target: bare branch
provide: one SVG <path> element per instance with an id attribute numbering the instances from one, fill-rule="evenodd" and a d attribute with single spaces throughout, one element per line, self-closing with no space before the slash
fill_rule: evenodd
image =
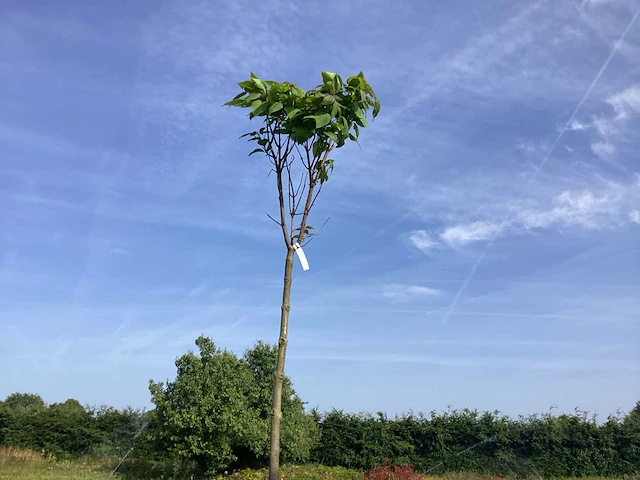
<path id="1" fill-rule="evenodd" d="M 292 248 L 291 240 L 287 232 L 285 216 L 285 207 L 283 191 L 282 180 L 282 172 L 281 168 L 276 170 L 277 178 L 277 184 L 279 197 L 280 215 L 280 225 L 282 229 L 284 240 L 288 248 Z"/>
<path id="2" fill-rule="evenodd" d="M 311 210 L 315 204 L 316 200 L 320 193 L 324 184 L 322 183 L 320 183 L 312 201 L 310 207 Z"/>
<path id="3" fill-rule="evenodd" d="M 294 207 L 294 211 L 297 212 L 301 203 L 301 202 L 304 197 L 304 193 L 306 189 L 307 172 L 306 174 L 306 172 L 301 175 L 301 179 L 300 183 L 296 192 L 296 195 L 299 195 L 298 197 L 297 202 L 296 202 Z M 302 196 L 298 194 L 300 193 L 300 189 L 302 189 Z"/>
<path id="4" fill-rule="evenodd" d="M 279 226 L 281 226 L 280 222 L 279 222 L 273 218 L 270 214 L 267 214 L 268 217 L 275 223 Z"/>
<path id="5" fill-rule="evenodd" d="M 293 237 L 294 231 L 294 219 L 296 200 L 293 184 L 291 169 L 291 164 L 290 162 L 286 164 L 286 168 L 288 184 L 288 202 L 290 218 L 290 236 Z"/>
<path id="6" fill-rule="evenodd" d="M 330 219 L 332 217 L 328 217 L 317 232 L 315 233 L 318 234 L 319 234 L 326 225 Z"/>
<path id="7" fill-rule="evenodd" d="M 272 145 L 276 142 L 277 154 L 273 153 L 274 163 L 274 167 L 276 174 L 280 212 L 280 220 L 279 224 L 282 229 L 284 241 L 288 248 L 292 248 L 291 238 L 287 231 L 287 225 L 285 215 L 285 205 L 283 187 L 283 167 L 286 163 L 287 159 L 282 157 L 282 151 L 280 146 L 276 140 L 273 125 L 267 120 L 267 129 L 269 146 L 269 150 L 273 152 Z"/>
<path id="8" fill-rule="evenodd" d="M 319 181 L 320 168 L 313 168 L 319 164 L 324 164 L 327 160 L 329 154 L 333 148 L 333 144 L 329 146 L 331 147 L 325 151 L 323 157 L 319 158 L 312 164 L 307 163 L 306 167 L 309 174 L 308 183 L 309 188 L 307 192 L 306 200 L 300 225 L 298 229 L 300 232 L 300 236 L 298 240 L 300 243 L 304 238 L 304 232 L 310 211 L 322 187 L 323 183 L 321 181 L 317 192 L 313 192 Z M 307 159 L 309 159 L 309 151 L 307 146 L 304 147 L 307 152 Z"/>

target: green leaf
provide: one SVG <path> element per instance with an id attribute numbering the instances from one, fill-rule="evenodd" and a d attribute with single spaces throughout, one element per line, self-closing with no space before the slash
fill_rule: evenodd
<path id="1" fill-rule="evenodd" d="M 227 106 L 235 106 L 242 107 L 246 106 L 247 102 L 248 101 L 244 98 L 238 98 L 227 102 L 222 105 Z"/>
<path id="2" fill-rule="evenodd" d="M 325 105 L 332 105 L 336 103 L 336 96 L 331 94 L 325 94 L 323 98 L 322 104 Z"/>
<path id="3" fill-rule="evenodd" d="M 324 143 L 322 141 L 318 140 L 313 143 L 312 148 L 312 153 L 314 157 L 319 157 L 325 147 Z"/>
<path id="4" fill-rule="evenodd" d="M 325 126 L 331 122 L 331 115 L 328 113 L 325 113 L 313 116 L 315 119 L 316 124 L 316 128 L 321 128 Z"/>
<path id="5" fill-rule="evenodd" d="M 252 113 L 256 116 L 260 116 L 266 113 L 269 107 L 269 103 L 265 101 L 266 102 L 262 102 L 258 100 L 256 102 L 252 103 Z M 257 102 L 261 102 L 260 104 L 255 106 L 255 109 L 253 105 Z"/>
<path id="6" fill-rule="evenodd" d="M 251 107 L 252 113 L 256 114 L 255 113 L 256 109 L 261 106 L 263 102 L 260 100 L 255 100 L 251 103 Z"/>
<path id="7" fill-rule="evenodd" d="M 256 100 L 257 99 L 262 99 L 263 95 L 264 94 L 260 93 L 256 92 L 257 93 L 252 93 L 247 96 L 244 100 L 247 102 L 252 102 Z"/>
<path id="8" fill-rule="evenodd" d="M 321 72 L 322 78 L 322 80 L 324 84 L 328 84 L 332 82 L 336 76 L 336 73 L 330 72 L 323 72 L 325 71 Z"/>
<path id="9" fill-rule="evenodd" d="M 344 137 L 348 136 L 349 130 L 349 124 L 343 116 L 343 121 L 335 125 L 338 129 L 339 131 Z"/>
<path id="10" fill-rule="evenodd" d="M 380 103 L 376 96 L 374 104 L 373 112 L 372 114 L 374 118 L 377 116 L 380 110 Z"/>
<path id="11" fill-rule="evenodd" d="M 253 93 L 258 92 L 260 91 L 255 84 L 251 81 L 243 81 L 238 83 L 239 86 L 248 92 Z"/>
<path id="12" fill-rule="evenodd" d="M 288 112 L 289 118 L 293 119 L 294 118 L 299 114 L 301 110 L 297 108 L 293 108 Z"/>
<path id="13" fill-rule="evenodd" d="M 340 106 L 339 102 L 335 102 L 332 106 L 331 115 L 333 117 L 337 117 L 340 112 Z"/>
<path id="14" fill-rule="evenodd" d="M 265 93 L 267 92 L 267 90 L 266 86 L 262 80 L 254 76 L 253 75 L 252 80 L 253 84 L 261 91 Z"/>
<path id="15" fill-rule="evenodd" d="M 332 131 L 326 131 L 325 133 L 327 137 L 331 138 L 334 142 L 338 142 L 338 139 L 336 134 Z"/>
<path id="16" fill-rule="evenodd" d="M 279 111 L 283 109 L 283 103 L 278 101 L 270 106 L 267 113 L 272 114 Z"/>
<path id="17" fill-rule="evenodd" d="M 251 152 L 250 152 L 248 156 L 250 156 L 254 154 L 259 152 L 263 152 L 263 149 L 261 148 L 257 148 L 255 149 Z"/>
<path id="18" fill-rule="evenodd" d="M 303 143 L 313 136 L 313 131 L 301 126 L 292 128 L 292 136 L 295 141 L 299 143 Z"/>
<path id="19" fill-rule="evenodd" d="M 339 76 L 337 75 L 336 75 L 333 80 L 333 88 L 334 92 L 336 92 L 340 91 L 342 85 L 341 84 L 341 80 Z"/>

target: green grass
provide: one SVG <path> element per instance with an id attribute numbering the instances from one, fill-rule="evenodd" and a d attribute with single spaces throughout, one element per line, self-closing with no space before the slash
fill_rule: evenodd
<path id="1" fill-rule="evenodd" d="M 0 447 L 0 480 L 79 480 L 83 479 L 90 480 L 114 480 L 114 476 L 109 472 L 104 470 L 98 464 L 80 461 L 56 461 L 31 451 L 6 447 Z"/>
<path id="2" fill-rule="evenodd" d="M 38 462 L 29 461 L 28 463 L 20 462 L 0 463 L 0 480 L 79 480 L 83 479 L 90 480 L 113 480 L 118 477 L 112 476 L 110 472 L 101 471 L 90 468 L 84 467 L 75 463 L 65 462 L 40 461 Z"/>
<path id="3" fill-rule="evenodd" d="M 45 459 L 40 460 L 14 461 L 0 461 L 0 480 L 125 480 L 118 475 L 112 475 L 110 471 L 106 471 L 96 466 L 76 461 L 56 461 Z M 319 466 L 309 467 L 285 467 L 282 472 L 281 480 L 361 480 L 362 475 L 359 471 Z M 251 471 L 243 471 L 241 476 L 225 475 L 219 476 L 215 480 L 264 480 L 266 476 L 266 470 L 253 470 Z M 491 477 L 481 477 L 468 473 L 460 473 L 441 476 L 434 476 L 424 477 L 424 480 L 479 480 L 483 478 L 487 479 Z M 601 477 L 580 478 L 564 480 L 620 480 Z M 164 480 L 170 480 L 169 476 Z M 174 479 L 179 480 L 181 476 Z"/>
<path id="4" fill-rule="evenodd" d="M 113 475 L 108 463 L 98 460 L 91 460 L 57 461 L 32 451 L 0 446 L 0 480 L 127 480 L 128 476 Z M 282 480 L 362 480 L 362 472 L 339 467 L 329 467 L 318 465 L 309 466 L 287 466 L 283 467 L 281 476 Z M 235 475 L 231 474 L 218 476 L 215 480 L 264 480 L 266 476 L 266 469 L 259 470 L 244 470 Z M 483 477 L 470 473 L 454 473 L 442 476 L 425 476 L 423 480 L 472 480 L 488 479 L 492 477 Z M 179 480 L 183 478 L 189 479 L 189 475 L 177 475 L 173 477 L 166 475 L 157 475 L 153 480 Z M 600 477 L 565 479 L 563 480 L 622 480 Z"/>

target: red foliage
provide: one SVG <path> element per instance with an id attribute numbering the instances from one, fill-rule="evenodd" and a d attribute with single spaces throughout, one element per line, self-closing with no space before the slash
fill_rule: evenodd
<path id="1" fill-rule="evenodd" d="M 384 464 L 377 466 L 365 473 L 364 480 L 421 480 L 421 475 L 414 470 L 412 465 L 406 465 L 402 466 L 385 463 Z"/>

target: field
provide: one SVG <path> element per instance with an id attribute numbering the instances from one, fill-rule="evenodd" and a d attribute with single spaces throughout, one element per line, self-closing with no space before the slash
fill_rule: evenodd
<path id="1" fill-rule="evenodd" d="M 131 477 L 112 473 L 110 463 L 93 460 L 57 461 L 28 450 L 17 449 L 8 447 L 0 447 L 0 480 L 78 480 L 82 479 L 91 480 L 135 480 Z M 336 467 L 313 466 L 293 466 L 284 468 L 281 476 L 282 480 L 361 480 L 363 476 L 362 472 Z M 266 478 L 266 470 L 247 470 L 240 473 L 219 476 L 215 480 L 231 479 L 246 480 L 261 480 Z M 444 476 L 424 476 L 421 480 L 492 480 L 492 477 L 483 477 L 470 473 L 455 473 Z M 172 476 L 158 476 L 150 480 L 183 480 L 191 478 L 188 474 Z M 615 480 L 602 477 L 591 477 L 582 479 L 564 479 L 567 480 Z"/>
<path id="2" fill-rule="evenodd" d="M 98 465 L 80 461 L 57 461 L 46 458 L 35 452 L 3 446 L 0 446 L 0 480 L 75 480 L 86 479 L 98 480 L 115 479 L 110 471 L 101 470 Z"/>

